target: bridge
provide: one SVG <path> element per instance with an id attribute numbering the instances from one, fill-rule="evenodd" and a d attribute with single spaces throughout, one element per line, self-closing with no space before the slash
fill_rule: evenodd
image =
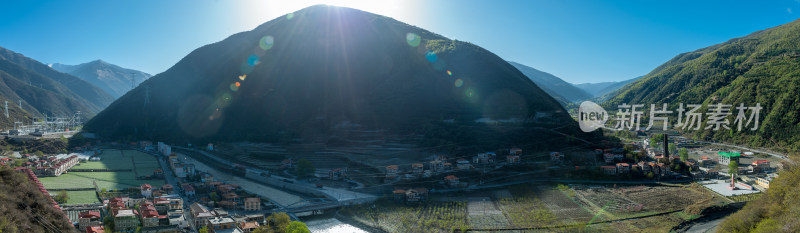
<path id="1" fill-rule="evenodd" d="M 339 201 L 334 200 L 327 198 L 308 198 L 289 204 L 285 206 L 279 206 L 281 207 L 272 211 L 275 212 L 284 212 L 295 220 L 299 220 L 295 214 L 295 213 L 312 212 L 312 214 L 321 211 L 329 209 L 337 208 L 343 206 Z"/>

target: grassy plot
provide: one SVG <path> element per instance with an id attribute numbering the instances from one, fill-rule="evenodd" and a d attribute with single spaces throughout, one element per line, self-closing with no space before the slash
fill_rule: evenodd
<path id="1" fill-rule="evenodd" d="M 57 177 L 39 177 L 46 189 L 94 188 L 93 182 L 97 182 L 98 188 L 104 188 L 108 190 L 116 190 L 125 189 L 129 187 L 136 187 L 146 183 L 157 187 L 164 184 L 164 180 L 136 180 L 136 174 L 132 171 L 119 171 L 115 172 L 69 172 Z M 128 169 L 134 169 L 134 162 L 139 176 L 150 175 L 154 169 L 159 168 L 159 164 L 155 157 L 141 152 L 126 150 L 125 151 L 106 149 L 100 156 L 102 161 L 91 161 L 82 163 L 74 168 L 81 169 L 115 169 L 119 170 Z"/>
<path id="2" fill-rule="evenodd" d="M 67 191 L 67 196 L 68 194 L 69 198 L 66 204 L 68 205 L 77 204 L 85 204 L 98 203 L 99 201 L 96 196 L 96 193 L 93 191 Z"/>
<path id="3" fill-rule="evenodd" d="M 96 182 L 99 188 L 105 188 L 108 190 L 114 190 L 125 189 L 129 187 L 136 187 L 145 183 L 157 186 L 164 185 L 164 180 L 136 180 L 132 172 L 72 172 L 56 177 L 43 177 L 39 179 L 47 189 L 58 189 L 81 188 L 94 188 L 93 181 Z"/>

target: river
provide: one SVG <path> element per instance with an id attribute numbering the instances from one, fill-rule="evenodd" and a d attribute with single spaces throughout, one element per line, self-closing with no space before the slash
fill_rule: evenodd
<path id="1" fill-rule="evenodd" d="M 182 162 L 194 164 L 197 170 L 207 172 L 214 176 L 216 179 L 241 186 L 246 191 L 271 200 L 280 205 L 285 206 L 294 203 L 303 199 L 302 197 L 262 184 L 240 177 L 225 172 L 221 172 L 213 168 L 208 166 L 201 162 L 185 155 L 179 153 L 178 157 Z M 365 233 L 368 232 L 349 224 L 341 222 L 334 217 L 322 219 L 316 219 L 305 222 L 311 231 L 315 233 L 319 232 L 322 233 Z"/>

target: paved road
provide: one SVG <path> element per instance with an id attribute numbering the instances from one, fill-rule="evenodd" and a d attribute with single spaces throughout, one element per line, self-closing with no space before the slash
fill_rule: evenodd
<path id="1" fill-rule="evenodd" d="M 179 193 L 178 189 L 182 188 L 178 184 L 178 180 L 173 174 L 169 166 L 165 161 L 162 156 L 155 155 L 163 171 L 164 177 L 167 183 L 171 184 L 176 193 Z M 182 199 L 184 200 L 183 211 L 184 219 L 189 223 L 189 227 L 194 231 L 198 230 L 194 225 L 194 221 L 189 208 L 190 204 L 188 198 L 181 194 Z"/>
<path id="2" fill-rule="evenodd" d="M 707 142 L 714 145 L 715 145 L 731 147 L 744 150 L 760 153 L 767 154 L 785 160 L 792 162 L 788 157 L 782 154 L 774 152 L 770 152 L 757 149 L 754 149 L 742 146 L 734 145 L 730 144 L 711 142 Z"/>
<path id="3" fill-rule="evenodd" d="M 692 226 L 688 229 L 685 231 L 688 233 L 699 233 L 716 232 L 717 229 L 716 229 L 719 224 L 724 220 L 724 218 L 720 218 L 718 219 L 706 222 L 696 224 Z"/>

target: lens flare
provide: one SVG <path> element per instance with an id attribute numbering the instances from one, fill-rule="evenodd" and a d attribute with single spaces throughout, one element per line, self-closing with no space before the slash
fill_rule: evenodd
<path id="1" fill-rule="evenodd" d="M 476 93 L 475 92 L 473 89 L 469 88 L 467 90 L 466 88 L 465 95 L 467 97 L 474 97 Z"/>
<path id="2" fill-rule="evenodd" d="M 421 37 L 418 35 L 414 33 L 407 33 L 406 38 L 407 42 L 410 46 L 415 47 L 419 46 L 419 45 L 421 41 Z"/>
<path id="3" fill-rule="evenodd" d="M 446 72 L 448 76 L 452 76 L 452 72 L 449 70 L 446 71 Z"/>
<path id="4" fill-rule="evenodd" d="M 228 106 L 229 106 L 232 101 L 232 95 L 231 97 L 230 93 L 227 92 L 223 94 L 222 94 L 219 99 L 217 105 L 218 103 L 218 108 L 224 108 Z M 236 85 L 232 84 L 230 85 L 233 87 Z M 236 87 L 237 89 L 239 88 L 237 87 Z"/>
<path id="5" fill-rule="evenodd" d="M 246 62 L 245 62 L 240 65 L 240 69 L 241 73 L 246 74 L 244 75 L 251 73 L 253 70 L 253 66 L 251 66 Z"/>
<path id="6" fill-rule="evenodd" d="M 458 87 L 459 88 L 463 86 L 464 82 L 462 79 L 456 79 L 454 83 L 455 87 Z"/>
<path id="7" fill-rule="evenodd" d="M 435 63 L 438 59 L 437 54 L 430 50 L 426 52 L 425 56 L 428 61 L 432 63 Z"/>
<path id="8" fill-rule="evenodd" d="M 238 76 L 239 79 L 243 81 L 246 79 L 247 75 L 246 74 Z"/>
<path id="9" fill-rule="evenodd" d="M 256 55 L 250 55 L 248 58 L 247 62 L 249 66 L 255 66 L 259 64 L 260 64 L 260 58 Z"/>
<path id="10" fill-rule="evenodd" d="M 290 20 L 294 17 L 294 14 L 292 13 L 288 13 L 286 16 L 287 19 Z"/>
<path id="11" fill-rule="evenodd" d="M 230 84 L 229 88 L 230 90 L 235 92 L 238 91 L 239 87 L 238 82 Z"/>
<path id="12" fill-rule="evenodd" d="M 263 36 L 259 42 L 259 45 L 262 50 L 267 50 L 271 49 L 274 43 L 274 37 L 270 36 Z"/>

